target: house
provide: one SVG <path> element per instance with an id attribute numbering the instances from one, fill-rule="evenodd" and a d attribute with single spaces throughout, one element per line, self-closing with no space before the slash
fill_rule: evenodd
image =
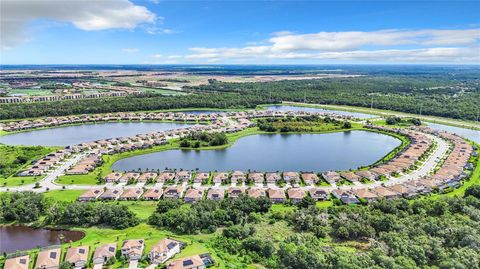
<path id="1" fill-rule="evenodd" d="M 103 189 L 89 189 L 81 195 L 79 196 L 77 200 L 81 202 L 92 201 L 97 199 L 104 191 Z"/>
<path id="2" fill-rule="evenodd" d="M 218 173 L 213 177 L 213 183 L 225 183 L 228 179 L 228 173 L 222 172 Z"/>
<path id="3" fill-rule="evenodd" d="M 116 252 L 117 248 L 116 243 L 109 243 L 111 244 L 107 244 L 97 247 L 94 252 L 92 260 L 93 264 L 102 264 L 106 262 L 110 259 L 115 257 Z"/>
<path id="4" fill-rule="evenodd" d="M 146 189 L 142 197 L 142 199 L 147 200 L 159 200 L 161 197 L 163 193 L 163 190 L 161 189 L 154 188 L 150 189 Z"/>
<path id="5" fill-rule="evenodd" d="M 275 184 L 276 182 L 280 180 L 280 175 L 277 173 L 266 173 L 265 177 L 267 182 L 267 183 L 271 184 Z"/>
<path id="6" fill-rule="evenodd" d="M 179 187 L 171 186 L 169 187 L 167 187 L 164 191 L 164 198 L 173 198 L 177 199 L 181 197 L 182 196 L 184 191 L 183 188 Z"/>
<path id="7" fill-rule="evenodd" d="M 163 172 L 158 176 L 157 181 L 159 183 L 163 183 L 165 182 L 174 180 L 175 176 L 175 173 L 166 171 L 167 172 Z"/>
<path id="8" fill-rule="evenodd" d="M 28 269 L 29 267 L 30 258 L 29 255 L 22 255 L 24 256 L 20 256 L 6 259 L 4 265 L 4 269 Z"/>
<path id="9" fill-rule="evenodd" d="M 138 200 L 142 194 L 143 192 L 144 191 L 140 188 L 126 188 L 121 195 L 120 194 L 119 200 Z"/>
<path id="10" fill-rule="evenodd" d="M 111 173 L 104 177 L 104 181 L 108 183 L 111 183 L 116 182 L 122 177 L 122 173 L 114 172 L 112 173 Z"/>
<path id="11" fill-rule="evenodd" d="M 360 180 L 364 178 L 370 181 L 373 181 L 377 179 L 378 177 L 378 175 L 373 172 L 365 170 L 361 170 L 363 171 L 358 171 L 354 173 L 360 177 Z"/>
<path id="12" fill-rule="evenodd" d="M 268 191 L 268 195 L 272 203 L 281 203 L 285 202 L 286 198 L 285 192 L 281 189 L 269 189 Z"/>
<path id="13" fill-rule="evenodd" d="M 220 188 L 210 188 L 207 194 L 207 198 L 211 200 L 220 200 L 224 199 L 224 189 Z"/>
<path id="14" fill-rule="evenodd" d="M 284 171 L 283 176 L 284 181 L 292 183 L 298 183 L 299 181 L 299 174 L 296 172 L 285 172 Z"/>
<path id="15" fill-rule="evenodd" d="M 410 189 L 407 185 L 403 184 L 395 184 L 387 187 L 389 188 L 389 189 L 407 198 L 415 196 L 416 193 L 414 189 L 410 187 Z"/>
<path id="16" fill-rule="evenodd" d="M 248 196 L 253 197 L 251 198 L 256 198 L 265 197 L 266 195 L 266 193 L 264 189 L 262 188 L 250 188 L 248 191 Z"/>
<path id="17" fill-rule="evenodd" d="M 54 248 L 52 249 L 47 249 L 40 251 L 37 257 L 35 267 L 37 269 L 54 269 L 58 268 L 60 264 L 61 252 L 61 248 Z"/>
<path id="18" fill-rule="evenodd" d="M 208 254 L 199 254 L 201 255 L 197 255 L 178 259 L 172 261 L 167 264 L 167 269 L 204 269 L 213 264 L 213 260 L 211 256 Z"/>
<path id="19" fill-rule="evenodd" d="M 374 188 L 373 187 L 372 192 L 376 194 L 380 197 L 383 197 L 389 199 L 394 198 L 398 198 L 402 196 L 396 192 L 393 191 L 388 189 L 388 188 L 382 186 L 378 186 Z"/>
<path id="20" fill-rule="evenodd" d="M 368 202 L 372 202 L 378 199 L 378 195 L 372 192 L 366 188 L 362 189 L 357 189 L 352 191 L 358 198 L 366 200 Z"/>
<path id="21" fill-rule="evenodd" d="M 361 180 L 359 179 L 363 179 L 360 176 L 352 172 L 342 172 L 344 173 L 340 173 L 340 176 L 351 182 L 357 182 Z"/>
<path id="22" fill-rule="evenodd" d="M 149 182 L 154 182 L 158 176 L 158 174 L 153 172 L 145 172 L 140 175 L 138 179 L 138 182 L 144 183 Z"/>
<path id="23" fill-rule="evenodd" d="M 200 183 L 207 182 L 209 178 L 209 173 L 203 172 L 197 172 L 195 176 L 194 181 L 196 183 Z"/>
<path id="24" fill-rule="evenodd" d="M 116 200 L 119 198 L 123 191 L 120 189 L 108 189 L 102 194 L 98 197 L 98 198 L 102 200 Z"/>
<path id="25" fill-rule="evenodd" d="M 123 174 L 117 182 L 126 183 L 130 181 L 135 181 L 140 177 L 140 173 L 133 172 L 129 172 L 124 174 Z"/>
<path id="26" fill-rule="evenodd" d="M 78 247 L 70 247 L 67 251 L 65 258 L 65 261 L 71 263 L 74 267 L 78 268 L 82 268 L 86 267 L 88 259 L 89 251 L 89 246 L 80 246 Z"/>
<path id="27" fill-rule="evenodd" d="M 142 239 L 129 239 L 131 240 L 127 240 L 123 241 L 121 249 L 121 255 L 130 260 L 139 260 L 141 257 L 143 253 L 144 245 L 144 240 Z"/>
<path id="28" fill-rule="evenodd" d="M 305 191 L 301 188 L 289 188 L 287 191 L 288 196 L 292 203 L 295 204 L 301 201 L 306 195 Z"/>
<path id="29" fill-rule="evenodd" d="M 185 195 L 184 197 L 184 201 L 188 203 L 196 202 L 201 200 L 203 196 L 203 190 L 199 189 L 194 189 L 192 188 L 187 190 Z"/>
<path id="30" fill-rule="evenodd" d="M 339 173 L 332 171 L 327 171 L 322 173 L 322 176 L 328 183 L 333 184 L 337 183 L 337 182 L 341 181 L 341 177 Z"/>
<path id="31" fill-rule="evenodd" d="M 303 180 L 305 184 L 310 185 L 317 183 L 319 180 L 318 176 L 314 173 L 303 173 L 301 174 L 302 180 Z"/>
<path id="32" fill-rule="evenodd" d="M 231 176 L 231 182 L 233 183 L 244 182 L 246 179 L 246 177 L 245 173 L 244 173 L 240 171 L 234 171 Z"/>
<path id="33" fill-rule="evenodd" d="M 228 197 L 233 198 L 237 198 L 241 195 L 244 194 L 245 190 L 244 188 L 238 187 L 231 187 L 227 189 Z"/>
<path id="34" fill-rule="evenodd" d="M 192 175 L 190 171 L 180 171 L 178 172 L 177 172 L 175 177 L 176 181 L 182 181 L 186 182 L 190 180 L 191 179 L 191 175 Z"/>
<path id="35" fill-rule="evenodd" d="M 360 202 L 354 194 L 350 192 L 343 190 L 339 189 L 335 189 L 330 193 L 333 193 L 331 194 L 342 202 L 342 203 L 347 204 L 356 204 Z"/>
<path id="36" fill-rule="evenodd" d="M 264 180 L 264 175 L 263 173 L 253 172 L 249 174 L 248 173 L 248 177 L 249 181 L 251 181 L 257 184 L 263 184 Z"/>
<path id="37" fill-rule="evenodd" d="M 176 254 L 179 253 L 183 244 L 179 241 L 167 238 L 160 240 L 156 245 L 155 244 L 152 248 L 149 253 L 150 262 L 153 264 L 159 264 L 163 263 L 172 257 Z"/>
<path id="38" fill-rule="evenodd" d="M 310 188 L 309 191 L 311 198 L 316 201 L 321 201 L 326 200 L 329 198 L 329 194 L 327 191 L 320 188 Z"/>

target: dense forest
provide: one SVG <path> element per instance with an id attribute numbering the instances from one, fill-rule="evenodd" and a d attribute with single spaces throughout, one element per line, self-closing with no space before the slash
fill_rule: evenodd
<path id="1" fill-rule="evenodd" d="M 462 119 L 477 120 L 480 115 L 480 87 L 477 81 L 473 79 L 464 81 L 437 78 L 427 78 L 411 76 L 368 77 L 352 78 L 285 81 L 262 83 L 225 83 L 213 81 L 208 85 L 199 86 L 195 88 L 197 91 L 238 93 L 246 95 L 254 95 L 271 102 L 279 100 L 286 101 L 304 102 L 320 104 L 348 105 L 393 110 L 411 113 L 430 115 Z"/>
<path id="2" fill-rule="evenodd" d="M 203 200 L 191 205 L 184 204 L 182 200 L 160 200 L 155 211 L 148 221 L 151 225 L 182 234 L 210 233 L 214 236 L 206 243 L 219 255 L 226 255 L 245 265 L 255 263 L 270 268 L 313 269 L 334 268 L 410 268 L 471 269 L 480 268 L 480 186 L 475 185 L 466 189 L 464 197 L 441 197 L 412 200 L 403 199 L 381 200 L 365 206 L 333 206 L 326 208 L 319 208 L 307 198 L 293 210 L 273 210 L 270 201 L 265 198 L 256 199 L 245 196 L 236 199 L 228 198 L 221 201 Z M 121 229 L 137 225 L 139 221 L 127 207 L 114 203 L 96 203 L 60 202 L 44 198 L 42 194 L 26 192 L 0 195 L 0 223 L 26 223 L 35 222 L 53 225 L 82 226 L 100 226 Z M 260 233 L 261 226 L 273 227 L 276 223 L 285 223 L 280 237 L 271 236 L 276 230 Z"/>
<path id="3" fill-rule="evenodd" d="M 258 83 L 223 83 L 212 79 L 208 85 L 198 86 L 186 89 L 192 93 L 184 96 L 164 96 L 152 94 L 132 97 L 55 101 L 51 102 L 0 104 L 0 119 L 5 119 L 90 113 L 188 108 L 254 108 L 257 104 L 278 103 L 282 101 L 291 101 L 323 104 L 348 105 L 393 110 L 418 114 L 431 115 L 462 119 L 477 120 L 480 116 L 480 87 L 476 79 L 467 77 L 462 79 L 455 77 L 442 78 L 441 76 L 428 77 L 411 75 L 405 76 L 393 75 L 391 76 L 370 76 L 350 78 L 334 78 L 310 80 L 282 81 Z"/>

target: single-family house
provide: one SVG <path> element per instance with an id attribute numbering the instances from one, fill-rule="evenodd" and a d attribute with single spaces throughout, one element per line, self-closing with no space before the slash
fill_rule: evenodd
<path id="1" fill-rule="evenodd" d="M 178 259 L 172 261 L 167 264 L 167 269 L 204 269 L 213 264 L 213 260 L 209 254 L 199 254 L 201 255 L 197 255 Z"/>
<path id="2" fill-rule="evenodd" d="M 186 182 L 190 180 L 191 178 L 192 173 L 189 171 L 181 171 L 177 172 L 175 177 L 176 181 L 182 182 Z"/>
<path id="3" fill-rule="evenodd" d="M 286 198 L 285 192 L 281 189 L 274 189 L 272 188 L 268 190 L 268 194 L 269 198 L 272 203 L 281 203 L 285 202 Z"/>
<path id="4" fill-rule="evenodd" d="M 215 174 L 213 178 L 213 183 L 225 183 L 228 179 L 228 173 L 224 172 L 220 172 L 220 173 Z"/>
<path id="5" fill-rule="evenodd" d="M 115 243 L 108 243 L 110 244 L 105 244 L 100 246 L 95 249 L 92 260 L 93 264 L 102 264 L 115 257 L 116 252 L 117 248 L 117 244 Z"/>
<path id="6" fill-rule="evenodd" d="M 229 187 L 227 191 L 228 195 L 228 197 L 233 198 L 237 198 L 241 195 L 245 193 L 245 189 L 240 187 Z"/>
<path id="7" fill-rule="evenodd" d="M 9 258 L 6 259 L 4 265 L 4 269 L 28 269 L 29 267 L 30 258 L 29 255 L 25 255 L 21 256 Z"/>
<path id="8" fill-rule="evenodd" d="M 106 191 L 101 194 L 98 198 L 102 200 L 117 200 L 123 192 L 121 189 L 107 189 Z"/>
<path id="9" fill-rule="evenodd" d="M 36 260 L 35 267 L 37 269 L 56 269 L 58 268 L 60 264 L 61 252 L 61 248 L 54 248 L 52 249 L 46 249 L 39 252 Z"/>
<path id="10" fill-rule="evenodd" d="M 204 190 L 191 188 L 187 190 L 184 197 L 184 201 L 188 203 L 196 202 L 201 200 L 203 196 L 203 191 Z"/>
<path id="11" fill-rule="evenodd" d="M 283 176 L 284 181 L 291 183 L 298 183 L 299 181 L 299 174 L 296 172 L 285 172 L 284 171 Z"/>
<path id="12" fill-rule="evenodd" d="M 158 174 L 153 172 L 145 172 L 140 175 L 137 181 L 141 183 L 152 182 L 154 182 L 158 176 Z"/>
<path id="13" fill-rule="evenodd" d="M 142 194 L 143 193 L 143 189 L 141 188 L 125 188 L 122 194 L 120 195 L 119 200 L 138 200 Z"/>
<path id="14" fill-rule="evenodd" d="M 209 178 L 209 173 L 205 172 L 197 172 L 195 176 L 194 181 L 196 183 L 200 183 L 207 182 Z"/>
<path id="15" fill-rule="evenodd" d="M 306 172 L 301 174 L 302 179 L 306 185 L 312 185 L 318 182 L 319 180 L 318 176 L 314 173 L 313 173 Z"/>
<path id="16" fill-rule="evenodd" d="M 323 201 L 328 199 L 329 198 L 329 194 L 326 190 L 319 188 L 310 188 L 309 191 L 311 198 L 316 201 Z"/>
<path id="17" fill-rule="evenodd" d="M 116 182 L 122 177 L 122 173 L 114 172 L 111 173 L 104 177 L 104 181 L 108 183 L 111 183 Z"/>
<path id="18" fill-rule="evenodd" d="M 251 198 L 256 198 L 265 197 L 266 195 L 265 189 L 263 188 L 257 188 L 253 187 L 248 190 L 248 196 L 253 197 Z"/>
<path id="19" fill-rule="evenodd" d="M 129 239 L 131 240 L 127 240 L 123 241 L 121 248 L 121 255 L 130 260 L 139 260 L 141 257 L 143 253 L 144 245 L 144 240 L 142 239 Z"/>
<path id="20" fill-rule="evenodd" d="M 172 257 L 176 254 L 180 252 L 182 245 L 183 244 L 179 241 L 167 238 L 160 240 L 156 245 L 152 247 L 149 253 L 149 258 L 151 263 L 154 264 L 161 264 L 163 263 Z"/>
<path id="21" fill-rule="evenodd" d="M 224 194 L 225 196 L 224 189 L 222 188 L 212 188 L 210 189 L 209 189 L 207 194 L 207 198 L 211 200 L 220 200 L 224 199 Z"/>
<path id="22" fill-rule="evenodd" d="M 77 200 L 81 202 L 84 202 L 96 200 L 104 191 L 103 189 L 90 189 L 88 190 L 79 196 Z"/>
<path id="23" fill-rule="evenodd" d="M 182 187 L 174 186 L 168 186 L 164 191 L 164 195 L 163 193 L 164 198 L 173 198 L 177 199 L 181 197 L 182 196 L 184 191 Z"/>
<path id="24" fill-rule="evenodd" d="M 305 191 L 301 188 L 289 188 L 287 191 L 288 196 L 292 203 L 295 204 L 301 201 L 306 195 Z"/>
<path id="25" fill-rule="evenodd" d="M 89 246 L 81 246 L 77 247 L 71 247 L 68 249 L 65 257 L 65 261 L 70 263 L 76 268 L 82 268 L 86 267 L 88 259 L 89 251 Z"/>
<path id="26" fill-rule="evenodd" d="M 150 189 L 146 189 L 144 193 L 143 194 L 142 199 L 147 200 L 159 200 L 161 197 L 163 193 L 163 190 L 158 188 L 152 188 Z"/>
<path id="27" fill-rule="evenodd" d="M 267 182 L 267 183 L 271 184 L 275 184 L 276 182 L 280 180 L 280 175 L 277 173 L 267 173 L 265 174 L 265 178 Z"/>

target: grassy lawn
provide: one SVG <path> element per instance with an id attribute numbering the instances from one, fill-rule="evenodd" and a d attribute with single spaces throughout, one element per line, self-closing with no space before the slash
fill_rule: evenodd
<path id="1" fill-rule="evenodd" d="M 64 175 L 59 177 L 56 181 L 57 184 L 68 185 L 74 184 L 75 185 L 95 185 L 99 184 L 97 177 L 94 172 L 86 175 Z"/>
<path id="2" fill-rule="evenodd" d="M 40 180 L 42 178 L 40 177 L 36 177 L 32 176 L 24 177 L 10 176 L 12 177 L 4 178 L 0 178 L 0 186 L 7 186 L 5 187 L 12 186 L 18 186 L 32 184 Z"/>
<path id="3" fill-rule="evenodd" d="M 34 161 L 39 159 L 49 153 L 53 152 L 57 148 L 53 147 L 31 146 L 18 146 L 0 145 L 0 184 L 3 186 L 17 186 L 22 184 L 22 180 L 17 177 L 14 177 L 14 175 Z M 31 184 L 32 180 L 31 179 L 25 178 L 25 182 L 29 181 Z"/>
<path id="4" fill-rule="evenodd" d="M 51 90 L 39 89 L 12 89 L 8 90 L 9 95 L 10 94 L 24 94 L 30 96 L 39 96 L 54 95 Z"/>
<path id="5" fill-rule="evenodd" d="M 53 199 L 56 201 L 68 202 L 72 202 L 76 200 L 83 192 L 86 192 L 83 190 L 57 190 L 53 191 L 49 191 L 44 193 L 45 198 Z"/>

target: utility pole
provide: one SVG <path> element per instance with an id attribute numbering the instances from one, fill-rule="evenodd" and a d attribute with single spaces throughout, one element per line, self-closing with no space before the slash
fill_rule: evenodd
<path id="1" fill-rule="evenodd" d="M 421 103 L 420 106 L 420 113 L 419 113 L 421 117 L 422 113 L 423 103 Z"/>

